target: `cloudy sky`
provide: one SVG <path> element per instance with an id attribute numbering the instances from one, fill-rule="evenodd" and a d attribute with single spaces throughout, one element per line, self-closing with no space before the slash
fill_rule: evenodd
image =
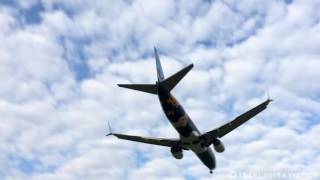
<path id="1" fill-rule="evenodd" d="M 320 179 L 320 120 L 320 1 L 310 0 L 270 0 L 266 1 L 250 0 L 217 0 L 213 1 L 163 0 L 159 1 L 143 0 L 67 0 L 0 0 L 0 179 L 8 180 L 105 179 L 250 179 L 242 174 L 254 174 L 261 179 L 289 179 L 276 174 L 302 175 L 304 179 Z M 216 154 L 217 167 L 213 174 L 190 152 L 185 152 L 183 160 L 177 160 L 172 157 L 168 148 L 134 143 L 103 136 L 107 133 L 106 122 L 110 121 L 115 132 L 156 137 L 179 137 L 162 113 L 156 96 L 119 88 L 116 83 L 155 83 L 156 77 L 153 46 L 158 47 L 165 75 L 168 76 L 190 63 L 194 63 L 195 67 L 173 91 L 202 133 L 209 131 L 231 120 L 236 116 L 266 99 L 268 92 L 275 101 L 264 112 L 222 139 L 227 149 L 223 154 Z"/>

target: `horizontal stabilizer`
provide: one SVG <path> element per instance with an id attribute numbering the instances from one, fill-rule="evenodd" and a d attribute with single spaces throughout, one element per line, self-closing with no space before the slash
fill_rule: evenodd
<path id="1" fill-rule="evenodd" d="M 149 93 L 153 94 L 157 94 L 157 90 L 156 85 L 152 84 L 118 84 L 119 87 L 127 88 L 140 91 Z"/>
<path id="2" fill-rule="evenodd" d="M 178 72 L 169 77 L 163 81 L 161 83 L 165 89 L 169 91 L 170 92 L 180 81 L 193 67 L 193 64 L 190 64 L 190 65 L 184 68 Z"/>

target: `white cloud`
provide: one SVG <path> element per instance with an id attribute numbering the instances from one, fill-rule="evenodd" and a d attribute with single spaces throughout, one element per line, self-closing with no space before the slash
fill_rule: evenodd
<path id="1" fill-rule="evenodd" d="M 4 8 L 0 8 L 0 26 L 2 27 L 1 30 L 1 36 L 5 34 L 6 32 L 10 32 L 10 31 L 12 27 L 16 22 L 14 16 L 13 18 L 13 13 L 10 9 Z"/>
<path id="2" fill-rule="evenodd" d="M 319 143 L 315 140 L 319 132 L 319 72 L 317 68 L 319 64 L 319 3 L 315 1 L 293 1 L 290 5 L 278 0 L 263 2 L 251 0 L 241 2 L 233 1 L 196 2 L 178 1 L 89 1 L 76 0 L 68 1 L 53 0 L 43 1 L 44 11 L 40 13 L 41 21 L 35 24 L 20 24 L 22 17 L 18 9 L 34 6 L 38 1 L 19 2 L 19 7 L 0 7 L 0 113 L 1 117 L 0 134 L 0 179 L 106 179 L 180 179 L 194 178 L 205 179 L 234 179 L 231 173 L 260 171 L 269 172 L 316 172 L 319 168 Z M 166 137 L 178 137 L 176 133 L 166 120 L 155 96 L 118 88 L 116 83 L 154 83 L 156 76 L 152 53 L 153 45 L 158 46 L 166 77 L 193 61 L 195 67 L 173 91 L 202 131 L 210 130 L 228 121 L 263 100 L 269 86 L 271 97 L 275 100 L 266 111 L 222 139 L 226 147 L 226 153 L 216 154 L 217 168 L 212 176 L 192 152 L 186 152 L 183 160 L 179 161 L 172 158 L 168 148 L 151 146 L 104 137 L 107 120 L 111 122 L 114 131 L 139 135 Z M 89 68 L 90 75 L 79 81 L 75 78 L 77 73 L 83 73 L 80 69 L 69 67 L 74 63 L 80 62 Z"/>
<path id="3" fill-rule="evenodd" d="M 39 4 L 39 0 L 18 0 L 16 1 L 19 6 L 24 9 L 28 9 L 37 4 L 38 2 Z"/>

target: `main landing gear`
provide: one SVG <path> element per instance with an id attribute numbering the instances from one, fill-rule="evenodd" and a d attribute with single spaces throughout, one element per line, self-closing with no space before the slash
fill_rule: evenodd
<path id="1" fill-rule="evenodd" d="M 213 172 L 211 168 L 209 172 L 210 172 L 211 175 Z"/>

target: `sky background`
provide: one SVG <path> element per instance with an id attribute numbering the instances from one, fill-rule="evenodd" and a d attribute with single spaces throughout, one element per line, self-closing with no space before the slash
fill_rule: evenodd
<path id="1" fill-rule="evenodd" d="M 213 1 L 163 0 L 159 1 L 143 0 L 91 0 L 0 0 L 0 179 L 15 180 L 131 179 L 250 179 L 240 173 L 266 173 L 259 179 L 271 179 L 266 174 L 285 173 L 289 174 L 310 173 L 302 179 L 320 179 L 320 120 L 320 1 L 310 0 L 219 0 Z M 174 138 L 178 136 L 163 114 L 156 96 L 117 87 L 116 83 L 155 83 L 156 73 L 153 51 L 154 45 L 158 48 L 165 76 L 169 76 L 190 63 L 194 63 L 195 67 L 172 92 L 177 97 L 201 132 L 209 131 L 225 123 L 266 99 L 268 90 L 274 100 L 267 109 L 249 122 L 222 138 L 226 151 L 220 155 L 216 153 L 217 167 L 213 174 L 188 150 L 181 161 L 172 157 L 169 148 L 135 143 L 104 136 L 108 131 L 106 125 L 109 120 L 114 132 L 155 137 Z"/>

